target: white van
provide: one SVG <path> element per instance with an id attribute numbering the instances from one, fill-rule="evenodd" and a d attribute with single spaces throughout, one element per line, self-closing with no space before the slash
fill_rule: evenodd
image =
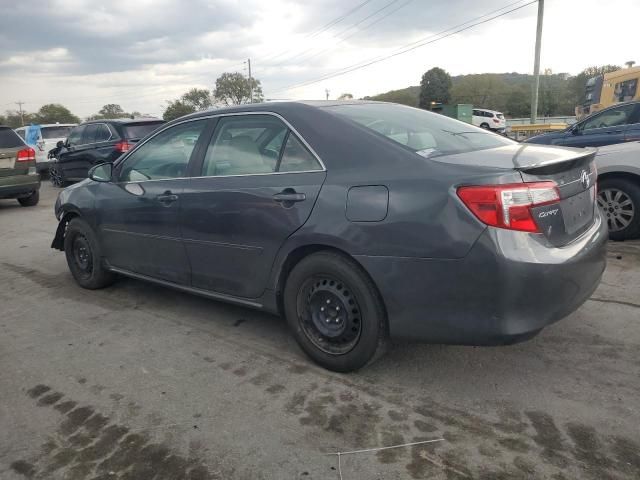
<path id="1" fill-rule="evenodd" d="M 42 124 L 35 126 L 41 128 L 35 144 L 30 145 L 36 151 L 36 168 L 38 173 L 43 172 L 47 172 L 49 168 L 49 161 L 47 157 L 48 153 L 51 149 L 55 148 L 58 141 L 65 141 L 72 128 L 78 124 Z M 23 140 L 27 141 L 27 130 L 32 126 L 27 126 L 14 129 Z"/>
<path id="2" fill-rule="evenodd" d="M 491 110 L 474 108 L 472 116 L 472 124 L 486 129 L 502 132 L 506 129 L 506 121 L 503 114 L 500 112 Z"/>

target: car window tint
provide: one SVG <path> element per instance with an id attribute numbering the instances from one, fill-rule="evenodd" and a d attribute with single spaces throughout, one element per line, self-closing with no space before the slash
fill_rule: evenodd
<path id="1" fill-rule="evenodd" d="M 85 144 L 91 144 L 95 142 L 96 133 L 98 130 L 99 124 L 88 124 L 85 129 L 80 143 L 84 145 Z"/>
<path id="2" fill-rule="evenodd" d="M 53 127 L 42 127 L 41 130 L 43 139 L 49 140 L 50 139 L 62 138 L 66 138 L 69 134 L 72 128 L 73 127 L 67 126 L 57 126 Z"/>
<path id="3" fill-rule="evenodd" d="M 207 150 L 202 170 L 202 176 L 245 175 L 267 173 L 275 171 L 287 127 L 278 119 L 269 115 L 224 116 L 219 122 L 212 141 Z"/>
<path id="4" fill-rule="evenodd" d="M 133 151 L 125 161 L 119 177 L 121 181 L 142 181 L 185 177 L 187 173 L 187 166 L 198 139 L 206 124 L 207 120 L 203 119 L 176 125 L 160 133 Z"/>
<path id="5" fill-rule="evenodd" d="M 123 128 L 125 137 L 127 139 L 140 139 L 144 137 L 152 132 L 164 123 L 163 121 L 158 121 L 154 122 L 149 122 L 139 123 L 125 124 Z"/>
<path id="6" fill-rule="evenodd" d="M 19 147 L 24 146 L 24 144 L 20 137 L 14 131 L 9 128 L 0 128 L 0 149 L 7 148 L 15 148 Z"/>
<path id="7" fill-rule="evenodd" d="M 102 142 L 109 140 L 111 136 L 111 132 L 106 124 L 99 124 L 95 136 L 95 143 Z"/>
<path id="8" fill-rule="evenodd" d="M 69 135 L 68 140 L 69 145 L 71 145 L 71 146 L 80 144 L 85 127 L 86 126 L 81 126 L 74 128 Z"/>
<path id="9" fill-rule="evenodd" d="M 591 118 L 584 121 L 582 129 L 586 130 L 624 125 L 628 123 L 635 107 L 634 103 L 626 105 L 622 105 L 608 110 L 595 115 Z"/>
<path id="10" fill-rule="evenodd" d="M 514 144 L 512 140 L 439 114 L 401 105 L 387 104 L 363 103 L 324 107 L 328 111 L 335 113 L 367 128 L 426 157 L 453 154 L 497 147 Z"/>
<path id="11" fill-rule="evenodd" d="M 278 171 L 283 172 L 294 172 L 305 171 L 322 170 L 321 166 L 316 159 L 293 133 L 290 133 L 282 155 Z"/>

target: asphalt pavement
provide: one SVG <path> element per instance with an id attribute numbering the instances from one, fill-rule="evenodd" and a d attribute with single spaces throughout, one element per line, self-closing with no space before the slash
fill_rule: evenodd
<path id="1" fill-rule="evenodd" d="M 13 200 L 0 200 L 0 479 L 313 479 L 531 479 L 640 479 L 640 242 L 609 243 L 608 265 L 601 286 L 579 310 L 526 343 L 505 347 L 466 347 L 395 343 L 384 358 L 362 371 L 346 375 L 331 373 L 312 364 L 297 347 L 281 318 L 193 296 L 125 278 L 106 290 L 88 291 L 77 287 L 68 271 L 63 253 L 49 248 L 56 226 L 52 208 L 58 190 L 43 184 L 41 204 L 25 209 Z M 437 442 L 344 455 L 339 458 L 334 453 L 427 441 Z"/>

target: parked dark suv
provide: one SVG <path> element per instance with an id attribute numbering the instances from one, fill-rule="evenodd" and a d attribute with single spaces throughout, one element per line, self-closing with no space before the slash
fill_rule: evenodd
<path id="1" fill-rule="evenodd" d="M 139 119 L 105 119 L 90 121 L 74 127 L 64 143 L 60 142 L 52 152 L 55 159 L 50 168 L 51 181 L 55 185 L 61 187 L 72 181 L 77 181 L 87 178 L 87 172 L 93 166 L 101 163 L 112 162 L 129 150 L 141 139 L 165 122 L 157 118 Z"/>
<path id="2" fill-rule="evenodd" d="M 529 138 L 524 142 L 529 143 L 575 147 L 596 147 L 625 142 L 640 140 L 640 101 L 621 103 L 592 114 L 586 118 L 563 131 L 547 133 Z"/>

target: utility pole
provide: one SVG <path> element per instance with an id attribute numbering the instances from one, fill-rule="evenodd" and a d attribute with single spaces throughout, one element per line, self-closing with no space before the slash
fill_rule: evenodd
<path id="1" fill-rule="evenodd" d="M 535 49 L 534 70 L 534 82 L 532 92 L 530 124 L 535 124 L 537 120 L 538 98 L 539 82 L 540 58 L 541 42 L 544 7 L 544 0 L 538 0 L 538 8 L 537 25 Z"/>
<path id="2" fill-rule="evenodd" d="M 325 89 L 326 100 L 330 100 L 329 99 L 330 90 L 329 89 Z"/>
<path id="3" fill-rule="evenodd" d="M 15 102 L 19 107 L 19 111 L 21 118 L 21 123 L 23 127 L 24 125 L 24 114 L 22 109 L 22 105 L 26 102 L 20 101 L 16 102 Z"/>
<path id="4" fill-rule="evenodd" d="M 250 103 L 253 103 L 253 86 L 251 68 L 251 64 L 250 57 L 247 61 L 248 69 L 249 84 L 250 90 Z"/>

